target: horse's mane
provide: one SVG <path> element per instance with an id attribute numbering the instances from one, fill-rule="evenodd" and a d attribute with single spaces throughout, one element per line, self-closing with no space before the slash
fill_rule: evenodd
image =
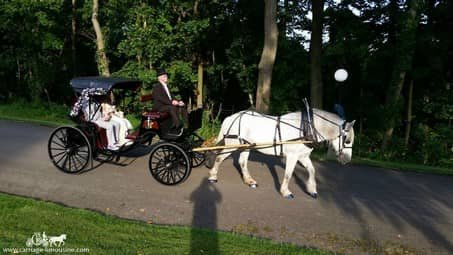
<path id="1" fill-rule="evenodd" d="M 315 108 L 313 108 L 313 113 L 330 120 L 338 125 L 342 125 L 344 123 L 344 119 L 343 119 L 336 114 L 334 113 L 329 112 Z"/>

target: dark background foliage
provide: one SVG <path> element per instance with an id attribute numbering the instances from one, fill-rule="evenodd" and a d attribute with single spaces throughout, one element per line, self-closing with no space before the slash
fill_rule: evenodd
<path id="1" fill-rule="evenodd" d="M 385 1 L 365 0 L 346 0 L 341 1 L 326 1 L 323 19 L 324 31 L 322 66 L 324 109 L 332 111 L 335 103 L 344 105 L 347 120 L 357 119 L 356 130 L 361 156 L 391 160 L 401 160 L 434 165 L 453 166 L 453 134 L 452 130 L 453 108 L 453 32 L 453 2 L 446 0 L 389 0 Z M 101 0 L 99 18 L 106 39 L 106 53 L 109 59 L 110 70 L 113 75 L 137 78 L 144 82 L 144 91 L 149 91 L 156 78 L 155 71 L 157 67 L 164 67 L 169 71 L 172 88 L 185 100 L 194 103 L 196 99 L 197 65 L 202 62 L 204 69 L 205 104 L 212 111 L 222 108 L 225 114 L 248 108 L 253 105 L 257 81 L 258 65 L 263 44 L 264 2 L 259 0 L 211 1 Z M 73 98 L 67 82 L 74 76 L 97 75 L 95 35 L 91 23 L 92 1 L 84 0 L 71 1 L 67 0 L 29 1 L 10 0 L 0 2 L 0 101 L 10 102 L 19 98 L 28 101 L 70 104 Z M 310 53 L 307 46 L 310 41 L 302 33 L 311 29 L 310 1 L 278 1 L 278 17 L 279 37 L 277 57 L 273 72 L 270 110 L 273 115 L 303 109 L 302 98 L 310 96 Z M 408 72 L 398 102 L 390 107 L 386 103 L 386 93 L 392 81 L 392 76 L 407 51 L 398 45 L 402 40 L 415 49 L 412 61 L 406 64 Z M 410 3 L 421 4 L 418 14 L 415 37 L 405 37 L 404 31 Z M 413 83 L 412 118 L 408 145 L 404 141 L 407 119 L 409 86 Z M 395 119 L 395 128 L 390 145 L 384 151 L 380 146 L 390 118 Z M 339 67 L 348 70 L 349 78 L 343 83 L 336 82 L 332 75 Z M 73 35 L 73 21 L 77 25 Z"/>

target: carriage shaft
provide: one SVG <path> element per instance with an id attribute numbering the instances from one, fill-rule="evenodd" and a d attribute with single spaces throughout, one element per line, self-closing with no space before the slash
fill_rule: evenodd
<path id="1" fill-rule="evenodd" d="M 313 141 L 303 140 L 299 140 L 295 141 L 284 141 L 268 143 L 262 143 L 258 144 L 254 143 L 250 144 L 225 145 L 221 146 L 201 147 L 193 148 L 192 151 L 195 152 L 207 151 L 212 150 L 233 149 L 257 149 L 271 147 L 279 145 L 290 144 L 304 144 L 313 143 Z"/>

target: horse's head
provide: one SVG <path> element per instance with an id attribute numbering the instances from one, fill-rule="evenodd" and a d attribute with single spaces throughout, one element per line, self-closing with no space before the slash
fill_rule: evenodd
<path id="1" fill-rule="evenodd" d="M 328 154 L 335 155 L 337 159 L 340 163 L 345 164 L 350 162 L 352 158 L 352 148 L 354 141 L 354 132 L 353 127 L 355 120 L 354 121 L 345 123 L 344 128 L 342 128 L 339 135 L 334 139 L 330 140 Z"/>

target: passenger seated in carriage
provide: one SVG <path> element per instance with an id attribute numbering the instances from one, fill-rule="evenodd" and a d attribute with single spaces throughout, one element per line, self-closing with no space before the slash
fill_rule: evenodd
<path id="1" fill-rule="evenodd" d="M 108 116 L 104 116 L 100 108 L 101 107 L 99 103 L 93 100 L 84 101 L 82 107 L 83 112 L 86 120 L 94 123 L 100 127 L 105 129 L 108 143 L 107 149 L 112 150 L 117 150 L 119 149 L 118 145 L 118 141 L 120 125 L 118 122 L 110 121 L 110 118 Z"/>
<path id="2" fill-rule="evenodd" d="M 129 132 L 132 128 L 132 125 L 129 120 L 124 117 L 124 113 L 122 111 L 118 111 L 115 105 L 111 102 L 115 99 L 113 99 L 113 94 L 110 94 L 110 97 L 104 97 L 103 101 L 101 104 L 102 111 L 104 118 L 108 119 L 111 121 L 119 123 L 119 132 L 118 144 L 121 145 L 128 144 L 132 143 L 131 140 L 126 138 Z"/>
<path id="3" fill-rule="evenodd" d="M 172 122 L 171 131 L 182 131 L 183 122 L 187 123 L 188 117 L 187 110 L 183 101 L 175 100 L 172 96 L 168 87 L 168 73 L 163 69 L 161 68 L 157 70 L 157 74 L 158 82 L 154 85 L 152 94 L 153 102 L 153 106 L 152 111 L 165 112 L 169 112 Z M 181 122 L 180 117 L 183 117 Z"/>
<path id="4" fill-rule="evenodd" d="M 112 150 L 118 150 L 120 146 L 121 146 L 130 142 L 130 140 L 126 139 L 127 131 L 131 125 L 129 121 L 123 118 L 121 118 L 115 114 L 116 111 L 114 106 L 110 104 L 110 100 L 106 96 L 102 96 L 99 101 L 93 100 L 85 101 L 82 107 L 86 120 L 92 122 L 96 124 L 100 127 L 106 129 L 107 140 L 108 142 L 107 149 Z"/>

